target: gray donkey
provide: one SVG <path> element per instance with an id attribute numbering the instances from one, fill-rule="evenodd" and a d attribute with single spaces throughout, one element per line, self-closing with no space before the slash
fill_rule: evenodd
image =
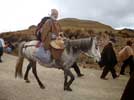
<path id="1" fill-rule="evenodd" d="M 58 67 L 53 65 L 53 66 L 48 65 L 50 64 L 41 64 L 42 66 L 52 68 L 56 68 L 60 69 L 64 71 L 64 90 L 68 91 L 72 91 L 71 87 L 70 86 L 74 80 L 74 76 L 71 71 L 70 69 L 71 67 L 76 61 L 80 54 L 80 53 L 84 52 L 87 55 L 94 58 L 97 61 L 101 60 L 100 59 L 100 53 L 98 45 L 98 41 L 97 41 L 96 37 L 91 37 L 89 38 L 82 39 L 70 40 L 65 40 L 65 50 L 64 50 L 60 60 L 63 63 L 58 66 Z M 30 69 L 32 68 L 33 72 L 34 75 L 40 87 L 40 88 L 44 89 L 45 87 L 40 80 L 37 74 L 36 67 L 36 62 L 38 62 L 34 54 L 37 48 L 34 46 L 36 45 L 38 41 L 32 41 L 28 42 L 24 42 L 20 43 L 19 50 L 19 57 L 16 66 L 15 76 L 21 76 L 22 78 L 22 72 L 23 62 L 24 58 L 28 59 L 29 63 L 27 67 L 26 73 L 25 74 L 24 79 L 26 82 L 30 82 L 28 78 L 28 74 Z M 70 79 L 67 78 L 70 77 Z"/>

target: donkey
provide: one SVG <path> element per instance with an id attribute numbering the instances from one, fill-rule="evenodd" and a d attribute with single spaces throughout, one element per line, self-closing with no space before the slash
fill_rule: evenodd
<path id="1" fill-rule="evenodd" d="M 41 65 L 45 67 L 52 68 L 56 68 L 60 69 L 64 71 L 64 90 L 67 91 L 72 91 L 71 87 L 70 87 L 75 78 L 70 69 L 71 67 L 76 61 L 80 54 L 80 53 L 84 52 L 87 55 L 94 58 L 97 61 L 99 61 L 101 57 L 100 54 L 99 48 L 98 46 L 98 42 L 96 37 L 89 37 L 91 38 L 80 39 L 72 40 L 66 39 L 65 42 L 65 48 L 62 54 L 60 61 L 61 62 L 63 62 L 57 68 L 57 65 L 53 66 L 50 66 L 50 64 L 44 64 L 38 63 Z M 30 69 L 32 68 L 33 73 L 40 87 L 40 88 L 44 89 L 45 87 L 41 81 L 40 80 L 37 74 L 36 68 L 36 64 L 38 61 L 35 56 L 35 52 L 37 48 L 34 46 L 39 42 L 34 40 L 35 41 L 25 42 L 20 43 L 19 48 L 19 54 L 18 60 L 16 66 L 15 77 L 19 76 L 22 77 L 22 73 L 23 61 L 25 57 L 29 62 L 27 69 L 24 76 L 24 80 L 27 82 L 30 82 L 28 78 L 28 74 Z M 67 78 L 70 77 L 70 79 Z"/>

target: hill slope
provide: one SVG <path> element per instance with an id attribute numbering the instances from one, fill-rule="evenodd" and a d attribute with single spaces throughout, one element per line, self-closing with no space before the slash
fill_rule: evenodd
<path id="1" fill-rule="evenodd" d="M 64 30 L 64 28 L 67 29 L 65 28 L 79 29 L 83 29 L 81 28 L 86 29 L 91 29 L 89 30 L 93 29 L 91 30 L 97 30 L 95 29 L 100 30 L 113 30 L 113 28 L 109 26 L 95 21 L 87 20 L 83 20 L 72 18 L 67 18 L 59 20 L 60 23 Z"/>
<path id="2" fill-rule="evenodd" d="M 59 22 L 60 23 L 62 28 L 64 32 L 69 29 L 70 30 L 74 32 L 75 34 L 75 31 L 80 30 L 88 31 L 91 32 L 89 31 L 102 32 L 107 31 L 111 31 L 115 30 L 111 27 L 107 25 L 94 21 L 87 20 L 83 20 L 72 18 L 66 18 L 64 19 L 60 19 Z M 12 42 L 16 41 L 20 41 L 25 39 L 26 40 L 34 39 L 35 38 L 34 34 L 36 29 L 36 26 L 35 25 L 31 25 L 28 29 L 24 30 L 17 31 L 13 32 L 9 32 L 1 33 L 0 36 L 1 37 L 5 39 L 6 40 L 12 41 Z M 72 35 L 73 34 L 67 33 L 68 35 Z"/>
<path id="3" fill-rule="evenodd" d="M 108 33 L 110 35 L 114 35 L 115 37 L 119 37 L 118 39 L 118 43 L 117 43 L 120 50 L 120 46 L 121 48 L 123 43 L 123 47 L 126 42 L 127 41 L 124 41 L 125 40 L 129 39 L 128 38 L 128 37 L 132 38 L 134 42 L 134 31 L 132 30 L 124 29 L 126 30 L 116 30 L 114 29 L 110 26 L 103 24 L 99 22 L 88 20 L 83 20 L 72 18 L 66 18 L 64 19 L 60 19 L 59 21 L 63 30 L 64 33 L 66 33 L 65 36 L 69 38 L 83 38 L 88 37 L 95 34 L 99 34 L 102 39 L 104 40 L 108 40 L 107 37 Z M 16 45 L 17 47 L 17 45 L 20 41 L 24 41 L 24 40 L 28 41 L 31 40 L 36 39 L 36 38 L 34 34 L 35 34 L 36 26 L 34 25 L 30 25 L 28 29 L 12 32 L 8 32 L 2 33 L 0 34 L 0 38 L 4 38 L 5 40 L 10 41 Z M 122 40 L 123 40 L 122 42 L 121 40 Z"/>

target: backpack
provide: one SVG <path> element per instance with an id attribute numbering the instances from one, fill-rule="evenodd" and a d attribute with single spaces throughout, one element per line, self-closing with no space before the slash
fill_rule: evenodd
<path id="1" fill-rule="evenodd" d="M 51 18 L 49 17 L 44 17 L 37 26 L 37 28 L 35 32 L 35 37 L 36 35 L 37 40 L 41 41 L 41 29 L 47 20 Z"/>

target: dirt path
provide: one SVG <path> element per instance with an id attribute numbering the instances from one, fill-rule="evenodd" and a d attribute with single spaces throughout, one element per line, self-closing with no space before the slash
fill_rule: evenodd
<path id="1" fill-rule="evenodd" d="M 16 60 L 17 58 L 16 57 L 5 54 L 4 54 L 3 58 L 4 62 L 2 63 L 0 63 L 0 100 L 119 100 L 125 86 L 128 79 L 128 76 L 122 76 L 118 79 L 113 80 L 111 76 L 112 75 L 109 75 L 109 79 L 110 80 L 106 81 L 99 79 L 99 77 L 102 71 L 100 71 L 92 69 L 85 69 L 81 68 L 82 72 L 86 75 L 85 76 L 81 78 L 77 78 L 77 77 L 74 71 L 73 72 L 76 77 L 76 79 L 72 85 L 73 92 L 67 92 L 63 91 L 63 72 L 59 70 L 55 69 L 52 69 L 44 68 L 38 65 L 38 69 L 37 70 L 40 78 L 47 88 L 43 90 L 41 89 L 40 89 L 31 71 L 30 74 L 30 78 L 31 82 L 30 84 L 26 83 L 25 82 L 23 79 L 15 79 L 14 77 L 14 73 Z M 25 61 L 24 68 L 24 72 L 27 62 L 27 61 Z"/>

